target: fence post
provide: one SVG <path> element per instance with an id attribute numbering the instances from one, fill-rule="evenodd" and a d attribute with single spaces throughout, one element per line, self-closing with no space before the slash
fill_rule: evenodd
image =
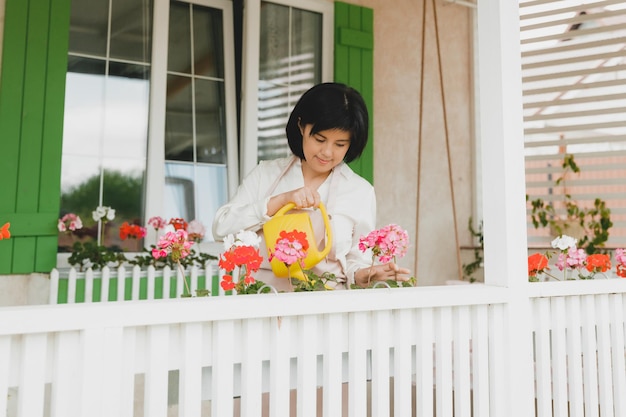
<path id="1" fill-rule="evenodd" d="M 49 304 L 58 304 L 59 280 L 59 271 L 55 268 L 51 271 L 50 278 L 50 287 L 49 300 Z"/>

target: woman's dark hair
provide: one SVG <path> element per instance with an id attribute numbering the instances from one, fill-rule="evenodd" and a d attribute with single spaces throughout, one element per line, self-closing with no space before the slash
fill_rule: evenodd
<path id="1" fill-rule="evenodd" d="M 303 94 L 291 112 L 286 128 L 286 134 L 290 148 L 294 155 L 304 159 L 303 148 L 303 138 L 299 124 L 303 127 L 312 124 L 311 134 L 327 130 L 337 129 L 346 131 L 350 133 L 350 146 L 344 158 L 345 162 L 350 162 L 358 158 L 364 150 L 368 140 L 368 129 L 369 119 L 366 105 L 360 93 L 351 87 L 338 83 L 323 83 L 314 86 Z"/>

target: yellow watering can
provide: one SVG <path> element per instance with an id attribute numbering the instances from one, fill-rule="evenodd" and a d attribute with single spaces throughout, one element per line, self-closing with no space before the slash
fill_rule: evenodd
<path id="1" fill-rule="evenodd" d="M 296 262 L 288 267 L 285 263 L 275 258 L 270 262 L 275 277 L 284 278 L 290 277 L 307 280 L 301 269 L 309 269 L 316 265 L 327 256 L 330 251 L 332 242 L 332 232 L 329 219 L 324 205 L 320 202 L 319 208 L 323 218 L 326 235 L 326 244 L 323 250 L 319 250 L 314 234 L 311 219 L 308 213 L 304 212 L 286 214 L 297 206 L 293 203 L 288 203 L 276 212 L 274 216 L 264 224 L 263 231 L 266 245 L 268 249 L 268 255 L 273 250 L 280 235 L 281 231 L 290 232 L 294 230 L 306 233 L 306 235 L 309 246 L 306 257 L 303 261 L 305 267 L 303 268 Z"/>

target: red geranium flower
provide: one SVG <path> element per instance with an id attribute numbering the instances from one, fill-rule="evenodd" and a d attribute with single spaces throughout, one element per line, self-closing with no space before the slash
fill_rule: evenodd
<path id="1" fill-rule="evenodd" d="M 611 268 L 611 264 L 609 255 L 603 254 L 592 254 L 586 257 L 586 263 L 585 268 L 590 272 L 605 272 Z"/>
<path id="2" fill-rule="evenodd" d="M 235 288 L 235 284 L 233 281 L 233 277 L 230 275 L 225 275 L 221 278 L 223 278 L 222 282 L 220 284 L 224 291 L 228 291 L 233 289 Z"/>
<path id="3" fill-rule="evenodd" d="M 132 238 L 139 239 L 145 237 L 146 233 L 146 229 L 145 228 L 135 224 L 129 224 L 128 222 L 124 222 L 120 227 L 120 239 L 125 240 L 128 238 Z"/>
<path id="4" fill-rule="evenodd" d="M 5 239 L 9 239 L 11 236 L 11 234 L 9 230 L 10 224 L 11 223 L 7 222 L 0 228 L 0 240 Z"/>
<path id="5" fill-rule="evenodd" d="M 224 275 L 221 284 L 222 288 L 226 291 L 237 288 L 237 292 L 241 292 L 244 288 L 237 287 L 237 284 L 233 282 L 232 272 L 236 267 L 240 267 L 239 278 L 239 285 L 250 285 L 256 283 L 251 274 L 259 270 L 263 259 L 257 247 L 245 245 L 246 246 L 233 246 L 228 250 L 221 254 L 218 264 L 220 268 L 228 272 L 228 274 Z"/>
<path id="6" fill-rule="evenodd" d="M 174 218 L 170 219 L 169 224 L 173 226 L 175 230 L 187 230 L 188 224 L 184 219 L 180 218 Z"/>
<path id="7" fill-rule="evenodd" d="M 538 253 L 528 256 L 528 275 L 533 277 L 542 272 L 546 269 L 548 269 L 548 259 L 545 255 Z"/>

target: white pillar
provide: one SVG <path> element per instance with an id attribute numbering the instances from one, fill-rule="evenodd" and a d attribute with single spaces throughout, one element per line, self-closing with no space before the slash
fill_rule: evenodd
<path id="1" fill-rule="evenodd" d="M 527 274 L 527 247 L 521 69 L 518 2 L 507 0 L 479 0 L 478 5 L 478 54 L 480 134 L 482 152 L 484 241 L 485 245 L 485 280 L 486 284 L 509 288 L 511 296 L 498 330 L 502 335 L 503 352 L 494 352 L 493 363 L 496 381 L 492 381 L 492 416 L 504 415 L 513 417 L 534 415 L 534 402 L 532 350 L 529 315 L 529 301 L 525 293 L 528 285 Z"/>

